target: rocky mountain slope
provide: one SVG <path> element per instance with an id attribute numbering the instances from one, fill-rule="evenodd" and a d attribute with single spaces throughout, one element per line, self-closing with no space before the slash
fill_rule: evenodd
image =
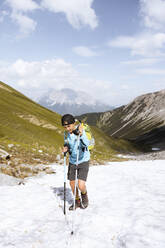
<path id="1" fill-rule="evenodd" d="M 137 144 L 143 145 L 143 147 L 147 147 L 150 149 L 154 149 L 155 146 L 159 149 L 165 149 L 165 90 L 160 90 L 162 91 L 147 94 L 139 96 L 130 103 L 124 106 L 122 106 L 114 110 L 101 113 L 94 113 L 94 119 L 96 120 L 95 125 L 102 129 L 105 133 L 113 137 L 120 138 L 128 140 L 133 141 Z M 86 119 L 88 123 L 93 123 L 93 119 L 91 114 L 81 117 Z"/>
<path id="2" fill-rule="evenodd" d="M 109 110 L 110 110 L 114 107 L 107 105 L 97 100 L 93 97 L 82 91 L 76 91 L 72 89 L 65 88 L 61 90 L 57 90 L 51 89 L 45 94 L 36 101 L 43 106 L 56 112 L 62 115 L 68 113 L 70 113 L 74 115 L 80 115 L 85 113 L 96 112 L 101 112 Z"/>

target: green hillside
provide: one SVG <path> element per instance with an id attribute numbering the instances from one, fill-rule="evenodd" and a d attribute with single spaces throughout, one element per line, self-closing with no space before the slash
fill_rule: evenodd
<path id="1" fill-rule="evenodd" d="M 46 160 L 51 161 L 59 152 L 59 148 L 63 143 L 63 130 L 61 126 L 60 119 L 60 115 L 57 114 L 44 108 L 39 105 L 12 88 L 1 82 L 0 83 L 0 140 L 1 146 L 14 156 L 21 158 L 23 162 L 31 162 L 35 161 L 38 157 L 43 157 L 42 161 Z M 41 156 L 41 150 L 43 151 Z M 27 153 L 29 154 L 27 157 Z"/>
<path id="2" fill-rule="evenodd" d="M 132 143 L 124 140 L 122 139 L 117 139 L 109 136 L 105 134 L 102 130 L 95 126 L 90 126 L 92 133 L 95 139 L 95 144 L 94 151 L 92 151 L 92 159 L 96 161 L 97 162 L 98 161 L 102 163 L 106 161 L 119 161 L 118 154 L 123 153 L 127 154 L 130 153 L 135 153 L 139 152 L 139 150 L 137 146 L 132 145 Z"/>
<path id="3" fill-rule="evenodd" d="M 21 164 L 27 164 L 32 165 L 44 163 L 45 164 L 57 161 L 62 163 L 62 159 L 63 157 L 60 150 L 63 144 L 63 135 L 64 131 L 61 125 L 61 117 L 60 115 L 45 108 L 36 103 L 4 83 L 0 82 L 0 149 L 7 151 L 11 155 L 11 161 L 10 166 L 18 166 Z M 113 160 L 117 159 L 117 153 L 127 151 L 135 151 L 134 147 L 124 141 L 115 140 L 105 135 L 102 131 L 95 127 L 91 127 L 96 143 L 95 148 L 91 155 L 93 163 L 102 163 L 106 160 Z"/>

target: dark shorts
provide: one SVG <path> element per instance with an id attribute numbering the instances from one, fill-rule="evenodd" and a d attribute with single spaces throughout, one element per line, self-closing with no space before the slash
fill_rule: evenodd
<path id="1" fill-rule="evenodd" d="M 81 180 L 86 181 L 87 179 L 89 168 L 89 161 L 85 162 L 84 162 L 78 165 L 78 168 L 76 165 L 69 163 L 68 172 L 68 180 L 73 181 L 75 180 L 76 168 L 77 170 L 77 178 Z"/>

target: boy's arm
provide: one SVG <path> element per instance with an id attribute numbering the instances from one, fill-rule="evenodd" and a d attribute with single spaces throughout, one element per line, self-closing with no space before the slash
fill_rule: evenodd
<path id="1" fill-rule="evenodd" d="M 63 152 L 67 153 L 65 152 L 69 152 L 69 154 L 71 154 L 71 150 L 68 138 L 69 133 L 66 138 L 66 135 L 64 141 Z"/>

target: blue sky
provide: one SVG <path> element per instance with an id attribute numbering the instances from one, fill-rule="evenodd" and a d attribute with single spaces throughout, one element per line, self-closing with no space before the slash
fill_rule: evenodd
<path id="1" fill-rule="evenodd" d="M 165 0 L 68 0 L 2 0 L 0 3 L 0 80 L 8 84 L 32 98 L 38 97 L 50 88 L 56 89 L 69 88 L 77 90 L 82 90 L 94 97 L 102 101 L 111 105 L 118 106 L 128 103 L 139 95 L 160 90 L 165 88 L 165 17 Z"/>

